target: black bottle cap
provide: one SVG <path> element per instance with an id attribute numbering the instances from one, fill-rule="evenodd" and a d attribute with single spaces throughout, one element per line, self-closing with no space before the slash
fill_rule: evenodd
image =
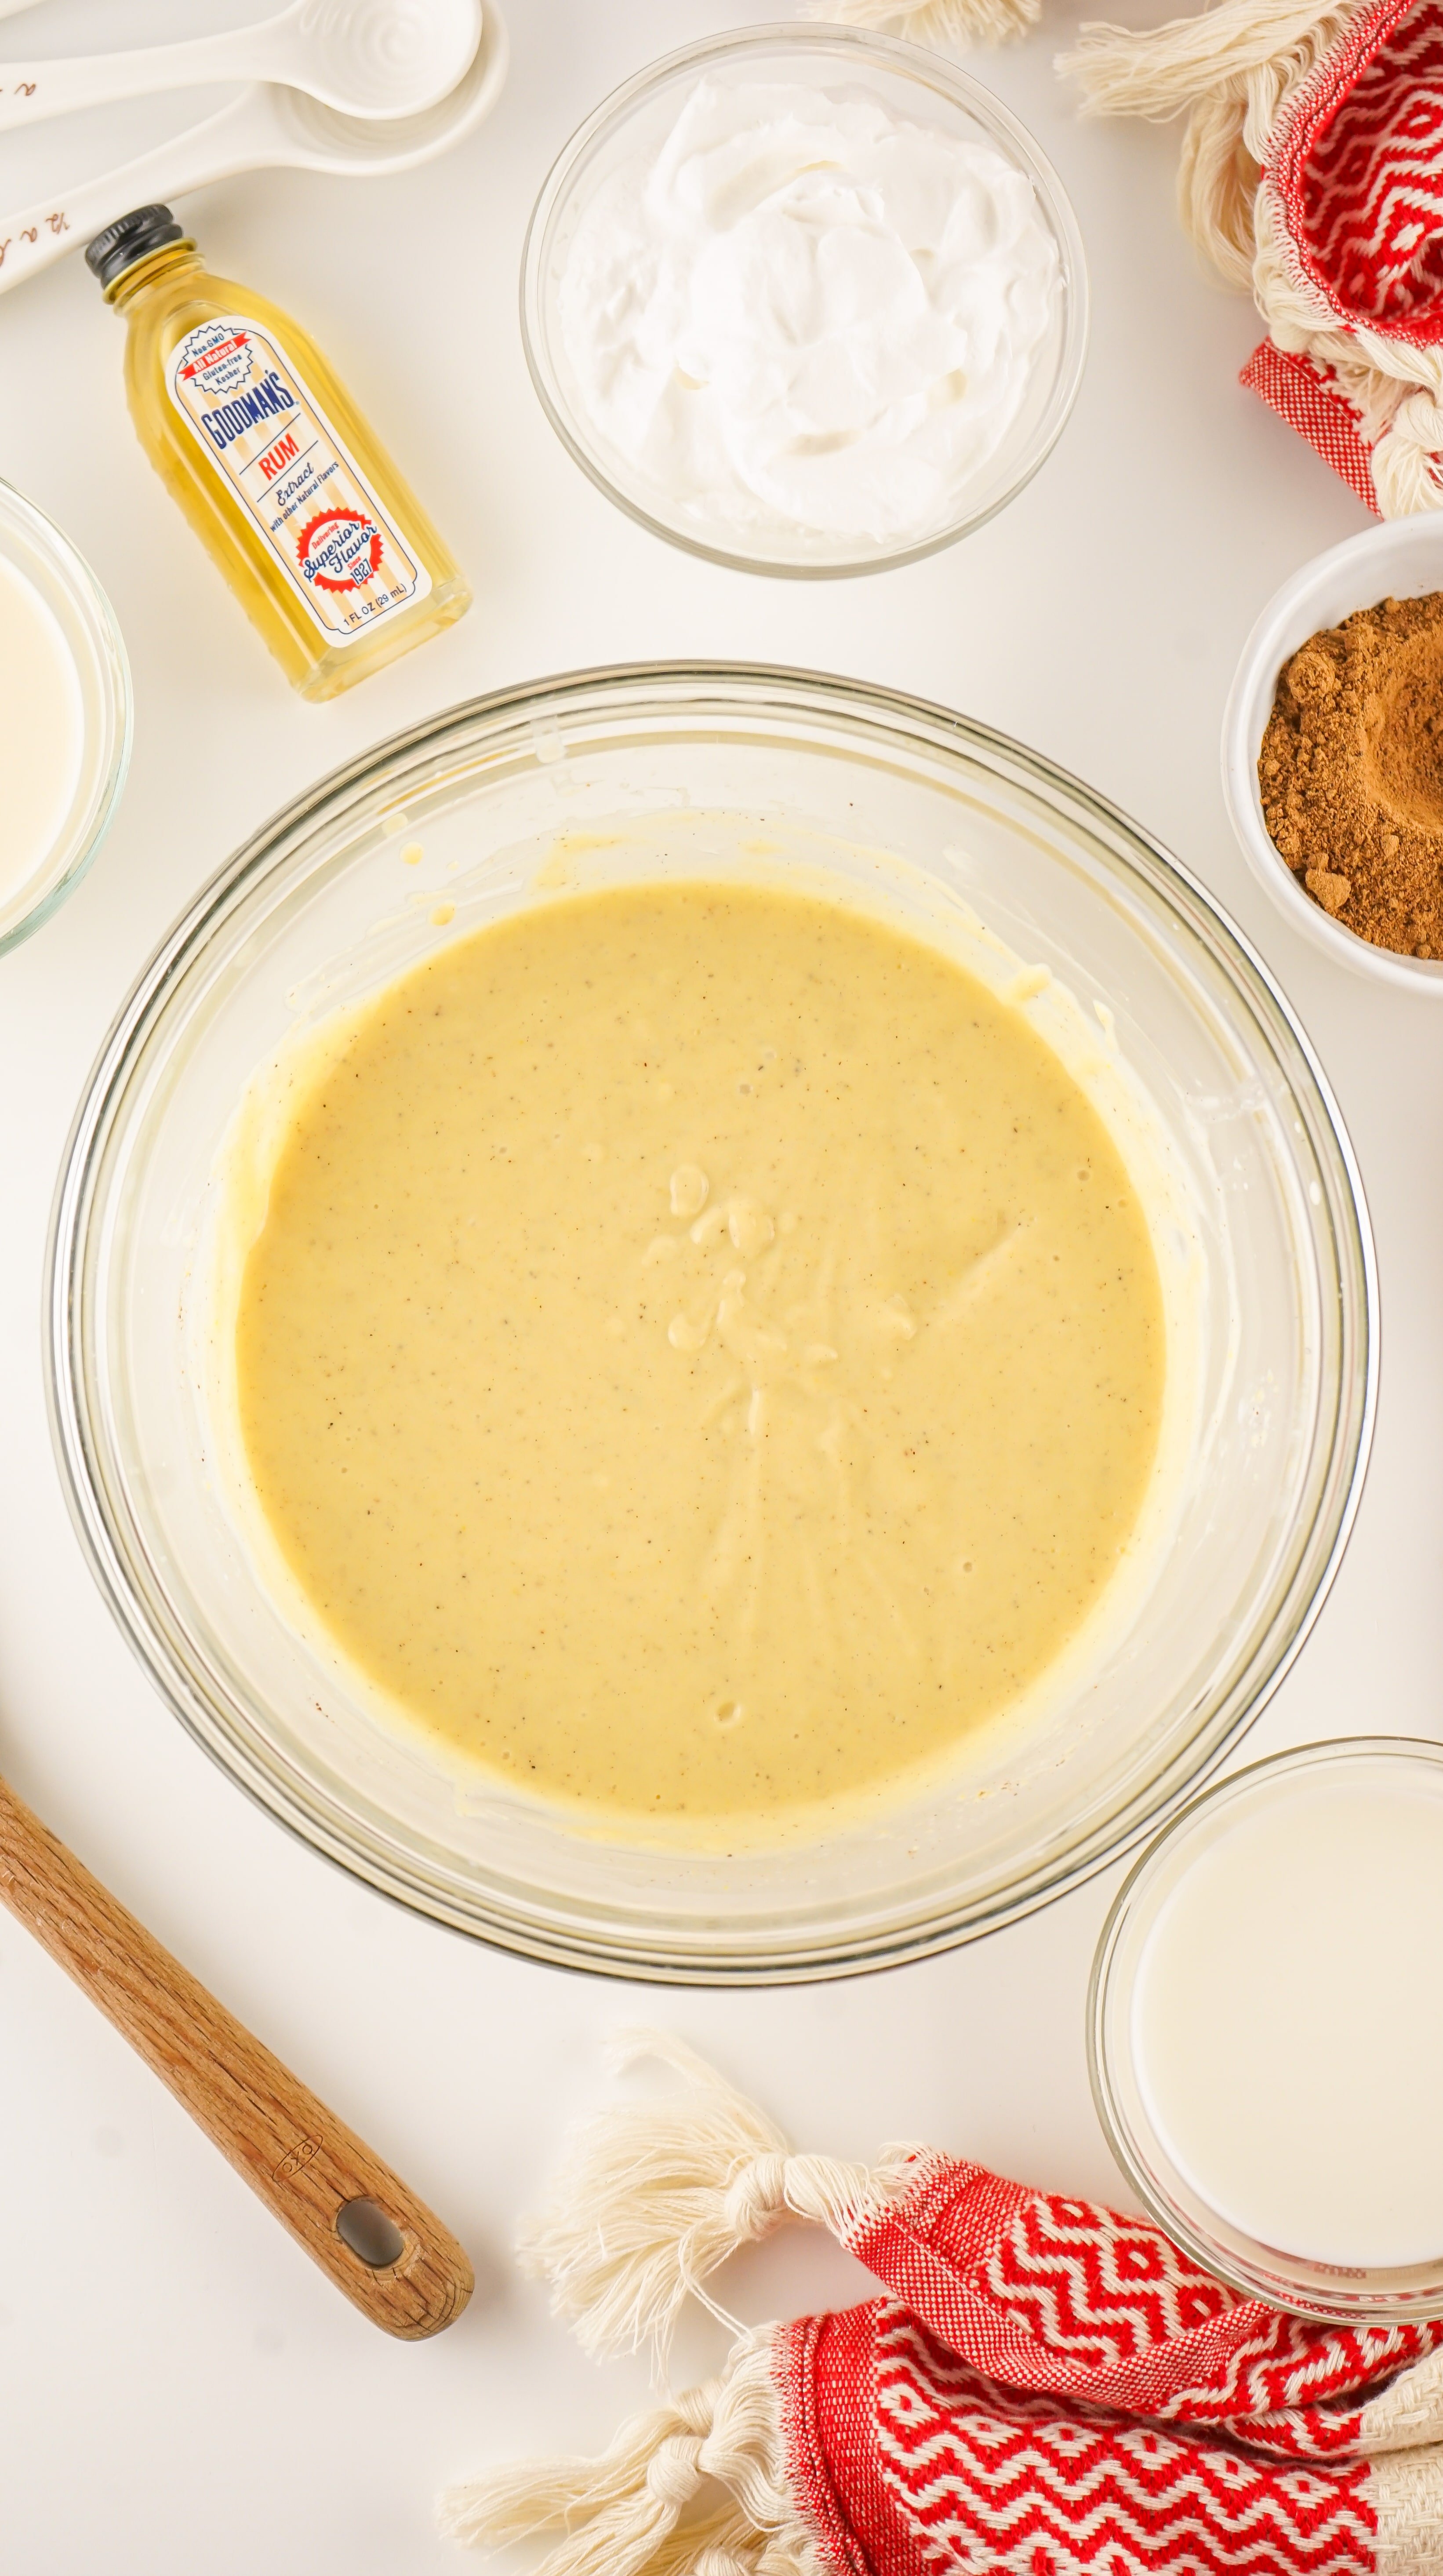
<path id="1" fill-rule="evenodd" d="M 114 283 L 128 268 L 160 248 L 185 238 L 183 228 L 166 205 L 153 204 L 140 207 L 108 225 L 87 245 L 83 257 L 103 289 Z"/>

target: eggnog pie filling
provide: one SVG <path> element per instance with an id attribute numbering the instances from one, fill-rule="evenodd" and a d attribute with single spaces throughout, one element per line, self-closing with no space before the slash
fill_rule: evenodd
<path id="1" fill-rule="evenodd" d="M 543 902 L 447 944 L 359 1007 L 285 1098 L 234 1299 L 233 1358 L 238 1437 L 261 1518 L 318 1630 L 396 1717 L 483 1777 L 622 1830 L 643 1822 L 711 1837 L 820 1809 L 840 1816 L 950 1759 L 1045 1673 L 1102 1598 L 1137 1527 L 1157 1455 L 1165 1379 L 1165 1313 L 1148 1220 L 1103 1118 L 1026 1016 L 944 952 L 846 903 L 760 884 L 630 885 Z"/>

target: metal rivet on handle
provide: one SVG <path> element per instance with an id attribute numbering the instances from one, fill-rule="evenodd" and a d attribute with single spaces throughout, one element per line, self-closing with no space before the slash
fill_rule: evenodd
<path id="1" fill-rule="evenodd" d="M 368 2197 L 356 2197 L 342 2206 L 335 2220 L 336 2231 L 348 2248 L 369 2268 L 379 2270 L 394 2265 L 405 2251 L 405 2237 L 380 2205 Z"/>

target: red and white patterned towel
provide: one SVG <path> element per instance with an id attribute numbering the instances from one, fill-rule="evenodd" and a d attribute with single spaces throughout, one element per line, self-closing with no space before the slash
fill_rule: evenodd
<path id="1" fill-rule="evenodd" d="M 1443 339 L 1443 9 L 1437 0 L 1374 0 L 1355 14 L 1333 47 L 1290 95 L 1271 135 L 1264 167 L 1265 182 L 1279 199 L 1294 262 L 1333 318 L 1348 328 L 1375 329 L 1426 348 Z"/>
<path id="2" fill-rule="evenodd" d="M 1317 2325 L 1233 2294 L 1147 2222 L 1016 2184 L 931 2151 L 892 2151 L 874 2171 L 789 2153 L 771 2124 L 672 2041 L 656 2049 L 693 2080 L 689 2098 L 615 2111 L 591 2126 L 563 2171 L 553 2209 L 527 2234 L 527 2255 L 594 2350 L 664 2339 L 681 2302 L 730 2251 L 796 2216 L 826 2224 L 886 2286 L 883 2298 L 739 2338 L 726 2374 L 627 2426 L 603 2459 L 547 2461 L 490 2473 L 444 2500 L 442 2526 L 456 2539 L 496 2542 L 558 2524 L 567 2534 L 547 2564 L 552 2576 L 1004 2576 L 1376 2576 L 1443 2576 L 1443 2326 L 1349 2327 Z"/>
<path id="3" fill-rule="evenodd" d="M 1091 24 L 1064 66 L 1079 78 L 1093 109 L 1159 118 L 1188 112 L 1180 187 L 1184 220 L 1200 248 L 1232 285 L 1250 287 L 1270 334 L 1243 371 L 1243 379 L 1311 443 L 1368 506 L 1388 517 L 1443 506 L 1443 0 L 1213 0 L 1199 15 L 1138 32 Z"/>
<path id="4" fill-rule="evenodd" d="M 1311 446 L 1375 515 L 1381 515 L 1371 464 L 1373 441 L 1366 433 L 1360 412 L 1343 384 L 1306 352 L 1284 351 L 1270 339 L 1261 343 L 1240 373 L 1240 383 L 1255 393 Z"/>
<path id="5" fill-rule="evenodd" d="M 1326 457 L 1371 507 L 1436 505 L 1443 418 L 1438 409 L 1443 321 L 1443 7 L 1438 0 L 1363 0 L 1318 62 L 1286 95 L 1266 143 L 1257 206 L 1259 301 L 1273 320 L 1273 336 L 1251 359 L 1242 377 Z"/>

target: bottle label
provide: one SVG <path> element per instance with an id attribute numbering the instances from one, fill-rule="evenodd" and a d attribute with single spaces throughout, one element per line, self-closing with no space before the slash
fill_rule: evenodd
<path id="1" fill-rule="evenodd" d="M 332 646 L 348 644 L 431 590 L 431 579 L 378 501 L 299 372 L 276 341 L 247 317 L 218 316 L 188 333 L 171 354 L 168 370 L 170 395 L 204 451 L 225 477 L 263 535 L 316 626 Z"/>

